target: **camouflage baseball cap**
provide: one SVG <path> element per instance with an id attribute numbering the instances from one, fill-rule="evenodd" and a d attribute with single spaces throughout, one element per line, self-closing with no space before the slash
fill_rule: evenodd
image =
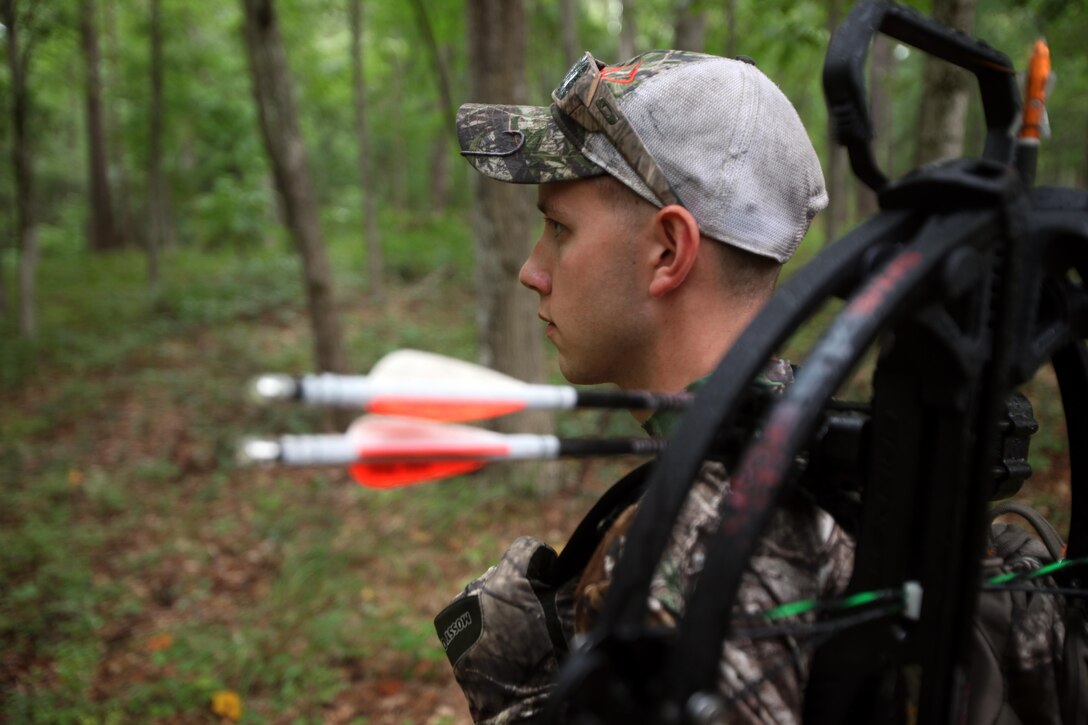
<path id="1" fill-rule="evenodd" d="M 783 263 L 794 253 L 815 214 L 828 204 L 820 163 L 797 113 L 778 87 L 751 63 L 688 51 L 654 50 L 616 66 L 596 65 L 594 84 L 592 92 L 581 94 L 607 118 L 618 113 L 624 122 L 613 127 L 562 110 L 570 88 L 594 59 L 588 54 L 573 67 L 553 94 L 551 107 L 467 104 L 458 111 L 457 126 L 462 153 L 484 175 L 506 182 L 539 184 L 610 174 L 657 207 L 679 201 L 694 215 L 704 235 Z"/>

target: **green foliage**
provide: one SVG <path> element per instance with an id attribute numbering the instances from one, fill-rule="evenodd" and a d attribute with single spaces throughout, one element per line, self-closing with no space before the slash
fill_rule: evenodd
<path id="1" fill-rule="evenodd" d="M 178 243 L 245 249 L 277 235 L 276 206 L 252 101 L 238 3 L 163 3 L 165 78 L 164 169 L 170 190 L 172 230 Z M 373 172 L 382 206 L 413 216 L 432 207 L 433 150 L 443 142 L 453 168 L 453 203 L 466 205 L 468 187 L 450 135 L 452 121 L 439 110 L 437 83 L 410 3 L 380 3 L 364 2 L 364 57 Z M 325 212 L 357 208 L 358 176 L 346 4 L 340 0 L 308 0 L 277 4 L 311 167 Z M 78 79 L 81 75 L 75 3 L 52 3 L 34 19 L 40 35 L 31 59 L 35 138 L 50 140 L 37 149 L 39 210 L 46 250 L 81 248 L 85 216 L 83 98 Z M 977 33 L 1022 66 L 1034 35 L 1045 32 L 1052 46 L 1057 81 L 1050 105 L 1054 139 L 1043 146 L 1039 178 L 1046 183 L 1085 183 L 1083 118 L 1088 117 L 1088 59 L 1078 37 L 1086 12 L 1081 3 L 1055 3 L 1044 0 L 989 0 L 978 5 Z M 148 16 L 146 2 L 109 0 L 102 2 L 99 17 L 112 177 L 130 217 L 132 238 L 141 241 L 148 154 L 149 104 Z M 795 102 L 821 155 L 827 151 L 826 120 L 818 71 L 828 36 L 826 3 L 776 1 L 760 3 L 736 2 L 736 51 L 754 57 Z M 557 4 L 529 0 L 528 100 L 543 104 L 570 60 L 562 57 L 559 10 Z M 889 85 L 895 108 L 889 128 L 877 129 L 877 138 L 890 141 L 894 174 L 911 168 L 920 77 L 920 54 L 902 51 Z M 425 4 L 456 104 L 469 100 L 464 11 L 458 4 Z M 609 60 L 617 60 L 619 30 L 623 22 L 618 1 L 597 0 L 577 4 L 580 45 Z M 671 45 L 678 2 L 654 0 L 631 5 L 639 49 Z M 722 6 L 704 2 L 707 51 L 725 53 L 728 31 Z M 970 147 L 978 146 L 980 117 L 976 104 L 971 116 Z M 9 177 L 0 174 L 0 201 L 12 198 Z M 7 116 L 0 123 L 0 145 L 4 144 Z M 7 83 L 6 68 L 0 70 L 0 89 Z M 912 3 L 928 13 L 929 3 Z"/>
<path id="2" fill-rule="evenodd" d="M 56 259 L 41 269 L 39 284 L 52 292 L 41 306 L 41 332 L 35 340 L 17 339 L 11 318 L 0 320 L 0 330 L 11 343 L 0 348 L 0 388 L 15 388 L 44 363 L 68 371 L 85 371 L 113 367 L 144 345 L 193 326 L 300 307 L 298 262 L 287 250 L 243 258 L 230 251 L 211 256 L 179 250 L 169 258 L 170 272 L 158 294 L 150 299 L 144 287 L 144 260 L 136 253 L 88 257 L 76 253 Z"/>
<path id="3" fill-rule="evenodd" d="M 232 176 L 224 175 L 214 179 L 211 189 L 196 196 L 190 209 L 191 217 L 184 226 L 187 237 L 199 240 L 206 246 L 242 249 L 250 248 L 260 243 L 273 229 L 271 222 L 273 214 L 270 204 L 271 200 L 266 189 L 243 183 L 242 179 Z"/>

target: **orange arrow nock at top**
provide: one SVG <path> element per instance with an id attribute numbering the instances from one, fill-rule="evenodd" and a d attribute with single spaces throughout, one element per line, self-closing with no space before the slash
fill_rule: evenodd
<path id="1" fill-rule="evenodd" d="M 1019 138 L 1023 141 L 1028 139 L 1039 140 L 1044 126 L 1046 98 L 1051 67 L 1050 53 L 1046 41 L 1041 38 L 1035 41 L 1031 58 L 1029 62 L 1021 127 L 1019 133 Z"/>

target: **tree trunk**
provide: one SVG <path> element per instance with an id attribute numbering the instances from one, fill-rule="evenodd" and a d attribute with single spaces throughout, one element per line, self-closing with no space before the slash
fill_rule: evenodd
<path id="1" fill-rule="evenodd" d="M 140 240 L 134 238 L 141 230 L 132 210 L 129 178 L 125 157 L 124 136 L 114 104 L 106 103 L 103 107 L 103 126 L 106 140 L 107 156 L 107 176 L 111 181 L 111 197 L 114 207 L 116 246 L 123 247 Z M 103 80 L 100 87 L 104 89 L 106 96 L 120 87 L 121 63 L 116 17 L 116 2 L 107 1 L 103 5 L 104 36 L 106 45 L 106 54 L 101 64 Z"/>
<path id="2" fill-rule="evenodd" d="M 535 215 L 532 189 L 521 185 L 506 184 L 476 174 L 474 217 L 476 236 L 477 319 L 482 364 L 526 381 L 539 383 L 544 377 L 543 351 L 540 330 L 535 324 L 537 303 L 534 295 L 518 283 L 518 273 L 531 248 L 531 221 Z M 525 103 L 525 15 L 522 0 L 468 0 L 468 19 L 472 98 L 492 103 Z M 503 422 L 502 428 L 544 432 L 551 428 L 551 415 L 525 414 L 517 421 Z"/>
<path id="3" fill-rule="evenodd" d="M 406 209 L 410 204 L 408 179 L 406 163 L 393 163 L 390 171 L 391 181 L 391 192 L 394 206 L 399 209 Z M 394 118 L 401 118 L 406 112 L 405 83 L 394 82 L 389 95 L 389 113 Z M 409 151 L 405 133 L 396 133 L 391 144 L 393 151 L 392 158 L 400 160 L 408 158 Z M 407 66 L 403 58 L 396 54 L 391 54 L 390 60 L 395 78 L 406 78 L 408 71 Z"/>
<path id="4" fill-rule="evenodd" d="M 363 224 L 366 242 L 365 257 L 370 295 L 376 301 L 382 300 L 385 294 L 384 283 L 384 266 L 376 212 L 375 191 L 370 166 L 369 136 L 367 126 L 367 109 L 363 54 L 363 10 L 360 0 L 349 0 L 349 11 L 351 31 L 352 79 L 355 108 L 355 126 L 358 153 L 357 160 L 361 191 Z"/>
<path id="5" fill-rule="evenodd" d="M 725 7 L 726 30 L 725 53 L 725 57 L 731 58 L 737 56 L 737 0 L 725 0 Z"/>
<path id="6" fill-rule="evenodd" d="M 561 0 L 561 31 L 565 63 L 572 66 L 582 55 L 584 51 L 580 46 L 578 35 L 578 17 L 576 0 Z"/>
<path id="7" fill-rule="evenodd" d="M 34 337 L 37 331 L 35 279 L 39 252 L 37 243 L 33 196 L 35 182 L 32 150 L 28 130 L 28 120 L 30 104 L 30 92 L 27 82 L 29 56 L 27 50 L 28 44 L 19 40 L 22 30 L 13 0 L 3 0 L 3 19 L 7 32 L 7 59 L 11 84 L 12 151 L 15 205 L 15 237 L 19 255 L 18 278 L 18 325 L 21 336 L 29 338 Z"/>
<path id="8" fill-rule="evenodd" d="M 434 34 L 429 15 L 422 0 L 412 0 L 412 5 L 419 33 L 427 52 L 431 67 L 431 74 L 436 83 L 437 97 L 436 104 L 440 117 L 444 119 L 443 129 L 432 145 L 430 172 L 430 206 L 434 212 L 443 212 L 448 204 L 448 195 L 450 167 L 449 163 L 450 143 L 456 141 L 456 128 L 455 123 L 456 111 L 452 98 L 451 86 L 447 62 Z"/>
<path id="9" fill-rule="evenodd" d="M 86 108 L 87 112 L 88 180 L 90 214 L 88 242 L 91 251 L 104 251 L 119 247 L 119 239 L 115 223 L 108 177 L 108 159 L 101 96 L 100 61 L 97 31 L 97 0 L 83 0 L 80 27 L 85 67 Z"/>
<path id="10" fill-rule="evenodd" d="M 161 169 L 163 116 L 162 111 L 163 85 L 163 67 L 161 13 L 161 0 L 150 0 L 150 77 L 151 95 L 149 113 L 148 187 L 146 245 L 148 281 L 152 290 L 158 290 L 160 273 L 159 264 L 159 252 L 164 245 L 165 229 L 164 187 Z"/>
<path id="11" fill-rule="evenodd" d="M 639 51 L 636 50 L 637 44 L 636 38 L 637 32 L 636 23 L 634 15 L 634 2 L 630 0 L 621 0 L 621 27 L 619 43 L 619 58 L 615 61 L 621 63 L 631 58 Z"/>
<path id="12" fill-rule="evenodd" d="M 674 41 L 673 48 L 683 50 L 703 52 L 705 48 L 706 12 L 700 5 L 699 0 L 679 0 L 676 10 L 676 18 L 674 30 Z"/>
<path id="13" fill-rule="evenodd" d="M 329 264 L 319 224 L 318 210 L 299 124 L 291 82 L 272 0 L 243 0 L 245 42 L 252 78 L 252 84 L 262 136 L 270 160 L 286 223 L 301 258 L 313 334 L 316 366 L 320 371 L 346 372 L 347 368 Z"/>
<path id="14" fill-rule="evenodd" d="M 828 205 L 823 214 L 825 238 L 824 245 L 829 244 L 835 241 L 841 231 L 846 225 L 848 214 L 848 197 L 847 193 L 849 178 L 847 150 L 835 140 L 829 125 L 828 134 L 828 148 L 826 168 L 827 176 L 826 183 L 829 200 Z M 840 22 L 840 0 L 829 0 L 827 7 L 827 22 L 829 31 L 834 32 Z"/>
<path id="15" fill-rule="evenodd" d="M 921 165 L 939 160 L 956 158 L 962 155 L 965 125 L 971 82 L 969 72 L 927 55 L 925 59 L 922 96 L 919 117 L 919 144 L 916 155 L 916 164 Z M 934 0 L 934 17 L 944 24 L 970 34 L 973 30 L 976 0 Z"/>
<path id="16" fill-rule="evenodd" d="M 440 49 L 435 37 L 430 19 L 422 0 L 411 0 L 421 38 L 426 48 L 432 71 L 431 75 L 435 80 L 438 99 L 438 108 L 443 117 L 450 121 L 449 128 L 450 137 L 456 140 L 456 129 L 452 122 L 455 117 L 456 111 L 453 102 L 448 68 L 448 64 L 444 62 Z"/>

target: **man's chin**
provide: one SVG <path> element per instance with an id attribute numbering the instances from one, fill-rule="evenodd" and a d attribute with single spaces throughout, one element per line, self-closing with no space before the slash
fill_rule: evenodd
<path id="1" fill-rule="evenodd" d="M 600 374 L 588 369 L 573 364 L 560 355 L 559 362 L 560 371 L 564 378 L 570 383 L 574 385 L 595 385 L 609 382 Z"/>

